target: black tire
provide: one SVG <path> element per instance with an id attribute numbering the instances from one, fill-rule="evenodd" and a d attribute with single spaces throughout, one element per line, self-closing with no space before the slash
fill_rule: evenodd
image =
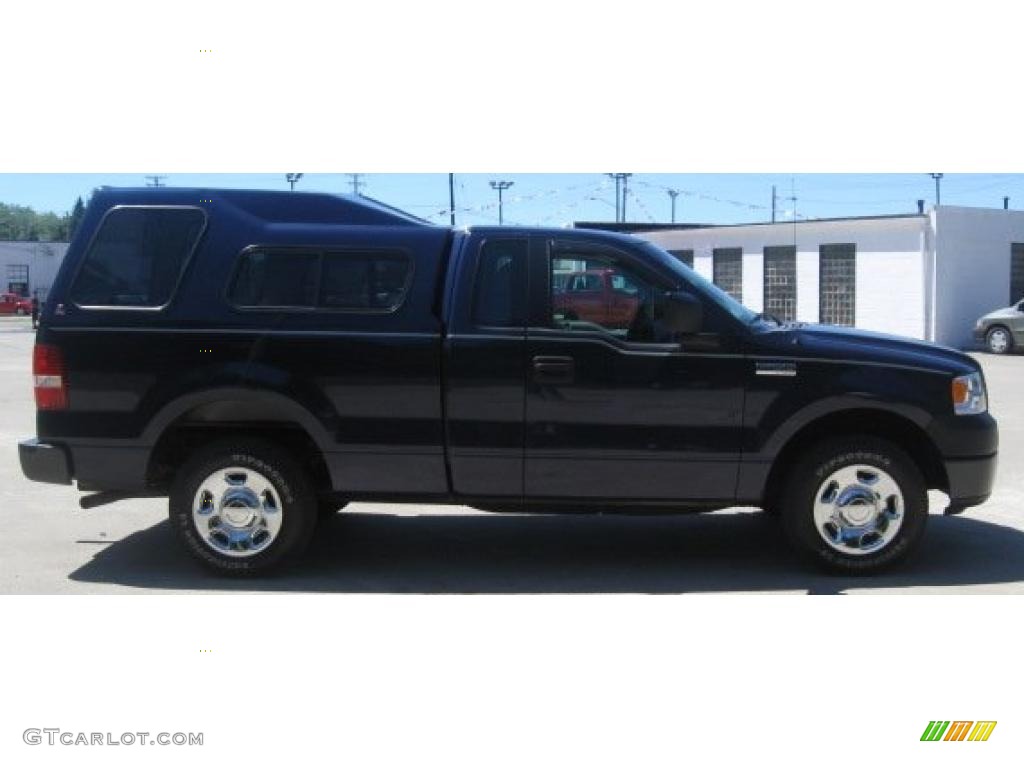
<path id="1" fill-rule="evenodd" d="M 919 542 L 924 532 L 928 516 L 927 488 L 917 465 L 902 449 L 886 440 L 866 435 L 833 438 L 820 442 L 807 451 L 791 472 L 783 492 L 782 520 L 789 539 L 801 554 L 830 571 L 848 574 L 865 575 L 878 572 L 906 557 Z M 902 520 L 893 538 L 880 548 L 869 552 L 853 554 L 843 552 L 829 544 L 818 530 L 814 518 L 814 505 L 817 492 L 832 473 L 851 465 L 866 465 L 883 470 L 896 483 L 903 498 Z"/>
<path id="2" fill-rule="evenodd" d="M 1012 333 L 1005 326 L 995 325 L 990 328 L 986 333 L 985 340 L 987 351 L 993 354 L 1006 354 L 1012 351 L 1014 345 Z M 998 344 L 995 340 L 998 332 L 1005 335 L 1005 346 Z"/>
<path id="3" fill-rule="evenodd" d="M 206 566 L 221 574 L 244 576 L 261 575 L 300 555 L 308 545 L 313 535 L 317 519 L 317 497 L 308 475 L 290 455 L 273 443 L 255 438 L 236 438 L 215 442 L 192 457 L 178 472 L 172 486 L 169 502 L 169 516 L 172 525 L 190 553 Z M 193 520 L 192 506 L 201 483 L 218 469 L 237 466 L 251 469 L 269 480 L 281 502 L 281 525 L 275 539 L 258 553 L 239 557 L 224 554 L 203 540 Z"/>

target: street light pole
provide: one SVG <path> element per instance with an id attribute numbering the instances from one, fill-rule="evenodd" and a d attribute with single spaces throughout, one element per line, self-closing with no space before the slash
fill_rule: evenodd
<path id="1" fill-rule="evenodd" d="M 943 179 L 944 174 L 940 173 L 931 173 L 930 175 L 935 181 L 935 204 L 938 208 L 940 204 L 940 184 L 942 177 Z"/>
<path id="2" fill-rule="evenodd" d="M 302 177 L 305 174 L 299 173 L 286 173 L 286 179 L 290 186 L 290 190 L 294 192 L 295 185 Z"/>
<path id="3" fill-rule="evenodd" d="M 503 180 L 495 181 L 491 180 L 490 183 L 491 188 L 497 190 L 498 194 L 499 208 L 499 225 L 503 225 L 503 191 L 513 186 L 514 182 Z"/>
<path id="4" fill-rule="evenodd" d="M 681 191 L 673 189 L 668 189 L 667 192 L 671 199 L 671 222 L 674 223 L 676 222 L 676 200 Z"/>
<path id="5" fill-rule="evenodd" d="M 633 174 L 627 173 L 608 173 L 607 176 L 614 179 L 616 183 L 616 223 L 624 222 L 626 214 L 626 195 L 628 191 L 627 180 Z"/>

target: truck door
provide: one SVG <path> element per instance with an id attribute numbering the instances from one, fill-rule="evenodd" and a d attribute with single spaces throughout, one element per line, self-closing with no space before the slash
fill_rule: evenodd
<path id="1" fill-rule="evenodd" d="M 714 314 L 706 315 L 706 328 L 692 338 L 671 340 L 659 324 L 659 306 L 667 290 L 679 289 L 671 276 L 659 273 L 643 255 L 567 233 L 564 239 L 537 238 L 531 249 L 527 352 L 525 494 L 533 498 L 720 501 L 734 498 L 738 467 L 743 396 L 743 365 L 739 338 L 716 326 Z M 550 286 L 561 281 L 560 271 L 582 268 L 612 272 L 622 293 L 618 314 L 602 323 L 572 319 L 552 307 Z"/>
<path id="2" fill-rule="evenodd" d="M 453 491 L 459 495 L 520 498 L 523 492 L 525 352 L 525 332 L 528 238 L 483 231 L 473 233 L 463 241 L 455 266 L 455 291 L 449 305 L 448 332 L 445 342 L 445 388 L 447 439 Z"/>

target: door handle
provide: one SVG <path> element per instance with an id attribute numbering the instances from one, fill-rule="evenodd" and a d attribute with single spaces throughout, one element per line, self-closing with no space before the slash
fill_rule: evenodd
<path id="1" fill-rule="evenodd" d="M 573 358 L 562 356 L 535 356 L 532 361 L 534 382 L 541 384 L 569 384 L 574 380 L 575 364 Z"/>

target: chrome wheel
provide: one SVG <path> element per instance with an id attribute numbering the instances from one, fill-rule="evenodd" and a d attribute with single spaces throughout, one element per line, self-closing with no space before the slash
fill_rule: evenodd
<path id="1" fill-rule="evenodd" d="M 277 537 L 281 529 L 283 512 L 279 494 L 270 481 L 261 474 L 245 467 L 230 467 L 214 471 L 200 484 L 194 498 L 192 509 L 192 518 L 198 535 L 207 546 L 223 555 L 240 558 L 253 556 L 267 549 Z"/>
<path id="2" fill-rule="evenodd" d="M 995 328 L 990 330 L 987 336 L 988 347 L 990 351 L 996 354 L 1003 354 L 1010 348 L 1011 340 L 1008 331 L 1002 328 Z"/>
<path id="3" fill-rule="evenodd" d="M 902 524 L 905 510 L 903 495 L 899 486 L 889 474 L 874 466 L 859 464 L 845 467 L 834 472 L 821 484 L 815 496 L 813 516 L 816 530 L 823 540 L 835 550 L 848 555 L 866 555 L 880 550 L 894 539 Z"/>

